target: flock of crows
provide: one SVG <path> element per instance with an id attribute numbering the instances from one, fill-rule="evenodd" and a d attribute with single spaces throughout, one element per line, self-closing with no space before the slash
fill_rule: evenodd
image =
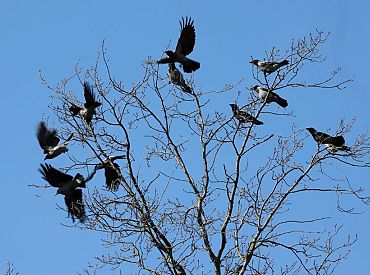
<path id="1" fill-rule="evenodd" d="M 41 164 L 40 172 L 43 178 L 52 186 L 58 188 L 57 193 L 64 195 L 65 201 L 69 215 L 74 222 L 76 217 L 83 223 L 86 217 L 83 199 L 82 188 L 86 188 L 86 183 L 90 181 L 98 170 L 104 169 L 106 181 L 106 189 L 113 191 L 117 191 L 122 178 L 120 167 L 114 160 L 126 158 L 125 154 L 120 156 L 110 156 L 95 166 L 92 172 L 85 178 L 78 172 L 74 177 L 59 170 L 48 164 Z M 191 73 L 200 68 L 200 63 L 187 57 L 193 50 L 195 43 L 195 32 L 194 23 L 191 18 L 185 17 L 180 21 L 181 33 L 174 51 L 165 51 L 167 57 L 161 59 L 156 63 L 161 64 L 168 64 L 168 69 L 167 74 L 171 82 L 185 92 L 191 94 L 193 93 L 192 89 L 186 82 L 182 74 L 174 63 L 179 63 L 185 73 Z M 45 160 L 54 158 L 68 151 L 68 143 L 73 137 L 73 132 L 63 143 L 58 136 L 57 130 L 48 128 L 44 122 L 40 122 L 37 128 L 37 138 L 41 148 L 44 150 Z M 90 126 L 96 109 L 103 104 L 96 101 L 92 86 L 86 81 L 83 85 L 85 102 L 83 107 L 71 103 L 69 110 L 72 116 L 77 116 L 81 118 Z M 344 136 L 331 136 L 325 133 L 316 131 L 314 128 L 307 128 L 317 143 L 325 145 L 333 154 L 339 150 L 346 151 L 350 150 L 345 144 Z M 288 107 L 288 102 L 272 91 L 257 85 L 251 89 L 258 93 L 262 102 L 270 103 L 273 102 L 284 108 Z M 280 68 L 289 64 L 289 60 L 284 60 L 280 62 L 275 62 L 256 60 L 249 62 L 254 65 L 266 75 L 276 72 Z M 235 103 L 230 104 L 233 113 L 233 117 L 241 123 L 251 123 L 257 125 L 264 124 L 252 115 L 240 109 Z"/>
<path id="2" fill-rule="evenodd" d="M 125 155 L 118 156 L 109 156 L 100 163 L 95 165 L 93 171 L 85 178 L 79 173 L 73 176 L 63 172 L 46 163 L 41 165 L 40 171 L 43 179 L 47 181 L 52 186 L 58 188 L 57 193 L 64 195 L 65 203 L 67 207 L 69 215 L 74 222 L 76 217 L 83 223 L 86 217 L 83 199 L 82 188 L 86 188 L 86 183 L 90 181 L 98 170 L 104 169 L 106 183 L 105 187 L 109 190 L 114 192 L 118 190 L 122 177 L 119 165 L 113 161 L 125 158 Z M 53 159 L 62 154 L 68 151 L 68 143 L 73 137 L 73 133 L 63 142 L 61 142 L 56 129 L 49 129 L 44 122 L 40 122 L 37 128 L 36 135 L 40 146 L 43 150 L 45 156 L 44 160 Z M 72 103 L 69 109 L 72 116 L 79 116 L 90 126 L 92 119 L 96 112 L 95 109 L 102 105 L 101 103 L 96 101 L 92 86 L 87 81 L 83 85 L 85 102 L 83 108 Z"/>

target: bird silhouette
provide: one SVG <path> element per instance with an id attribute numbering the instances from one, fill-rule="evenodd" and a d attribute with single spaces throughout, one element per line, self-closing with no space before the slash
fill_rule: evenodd
<path id="1" fill-rule="evenodd" d="M 84 88 L 84 97 L 85 99 L 84 108 L 82 108 L 73 103 L 71 103 L 71 105 L 69 109 L 73 116 L 81 116 L 89 125 L 91 122 L 93 117 L 96 113 L 95 109 L 102 105 L 102 103 L 96 101 L 94 92 L 93 91 L 93 86 L 88 83 L 89 82 L 84 82 L 83 86 Z"/>
<path id="2" fill-rule="evenodd" d="M 310 127 L 311 128 L 306 128 L 311 134 L 314 139 L 317 143 L 322 144 L 328 149 L 333 152 L 342 151 L 350 151 L 350 147 L 345 146 L 345 141 L 344 137 L 340 135 L 338 136 L 330 136 L 330 135 L 326 133 L 320 132 Z"/>
<path id="3" fill-rule="evenodd" d="M 281 67 L 289 64 L 289 62 L 288 60 L 284 60 L 280 62 L 276 62 L 272 61 L 273 62 L 267 61 L 263 61 L 256 59 L 251 61 L 250 62 L 250 63 L 255 65 L 262 71 L 267 74 L 270 74 L 274 72 L 280 68 Z"/>
<path id="4" fill-rule="evenodd" d="M 262 101 L 266 101 L 266 103 L 276 102 L 278 105 L 284 108 L 286 108 L 288 105 L 288 101 L 282 98 L 277 94 L 271 91 L 269 92 L 268 90 L 256 85 L 251 89 L 259 93 L 259 97 L 260 97 Z"/>
<path id="5" fill-rule="evenodd" d="M 236 104 L 228 104 L 230 105 L 232 109 L 233 115 L 240 123 L 250 122 L 253 124 L 258 125 L 262 125 L 263 123 L 255 118 L 255 117 L 244 111 L 240 110 Z"/>
<path id="6" fill-rule="evenodd" d="M 92 179 L 96 171 L 95 169 L 85 180 L 81 174 L 77 173 L 74 177 L 68 174 L 62 172 L 56 169 L 48 164 L 41 164 L 41 169 L 39 169 L 43 179 L 47 181 L 51 186 L 58 188 L 56 195 L 60 194 L 64 195 L 65 203 L 67 207 L 69 216 L 71 217 L 74 223 L 76 217 L 82 222 L 84 222 L 86 217 L 85 212 L 82 194 L 82 190 L 78 188 L 86 188 L 86 183 Z"/>
<path id="7" fill-rule="evenodd" d="M 45 123 L 44 122 L 40 122 L 37 128 L 36 135 L 40 146 L 44 151 L 45 156 L 44 160 L 48 159 L 52 159 L 68 151 L 67 147 L 69 142 L 72 138 L 73 137 L 73 133 L 62 143 L 60 143 L 60 139 L 57 135 L 57 130 L 55 129 L 48 129 Z"/>
<path id="8" fill-rule="evenodd" d="M 181 33 L 179 38 L 177 44 L 175 51 L 170 51 L 172 50 L 165 51 L 168 57 L 160 59 L 157 63 L 160 64 L 172 63 L 179 62 L 182 66 L 184 72 L 189 73 L 193 72 L 200 68 L 200 63 L 196 61 L 190 59 L 185 56 L 189 55 L 192 52 L 195 44 L 195 37 L 196 39 L 194 24 L 193 20 L 189 17 L 184 18 L 180 21 Z"/>

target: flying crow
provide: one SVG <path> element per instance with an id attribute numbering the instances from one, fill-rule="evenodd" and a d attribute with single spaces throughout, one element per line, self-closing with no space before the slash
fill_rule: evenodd
<path id="1" fill-rule="evenodd" d="M 68 150 L 67 146 L 69 142 L 72 138 L 73 137 L 73 133 L 62 143 L 60 143 L 60 140 L 57 135 L 57 130 L 55 129 L 48 129 L 45 123 L 44 122 L 40 122 L 37 128 L 37 130 L 36 135 L 41 148 L 44 150 L 45 157 L 44 160 L 48 159 L 52 159 L 63 153 L 67 152 Z"/>
<path id="2" fill-rule="evenodd" d="M 231 107 L 233 112 L 233 116 L 241 123 L 250 122 L 256 125 L 260 125 L 264 123 L 260 121 L 256 119 L 256 118 L 249 114 L 244 111 L 240 110 L 236 104 L 229 104 Z"/>
<path id="3" fill-rule="evenodd" d="M 84 95 L 85 99 L 84 108 L 82 108 L 72 103 L 70 108 L 69 109 L 71 112 L 73 116 L 75 116 L 79 115 L 83 118 L 84 118 L 89 125 L 95 113 L 95 109 L 102 105 L 101 103 L 96 101 L 95 99 L 95 95 L 93 91 L 93 86 L 88 83 L 89 82 L 84 82 L 83 87 L 84 85 Z"/>
<path id="4" fill-rule="evenodd" d="M 111 191 L 117 191 L 122 178 L 120 167 L 117 163 L 113 162 L 118 159 L 122 159 L 127 156 L 123 155 L 119 155 L 121 156 L 110 156 L 103 161 L 103 163 L 97 165 L 95 169 L 95 170 L 104 169 L 106 181 L 106 188 Z"/>
<path id="5" fill-rule="evenodd" d="M 62 172 L 56 169 L 48 164 L 41 164 L 41 169 L 38 170 L 42 173 L 42 178 L 48 182 L 52 186 L 58 188 L 56 195 L 57 194 L 61 194 L 65 196 L 65 203 L 67 207 L 69 216 L 71 216 L 74 223 L 76 217 L 83 223 L 85 219 L 85 212 L 82 195 L 82 190 L 76 188 L 85 188 L 88 181 L 92 179 L 96 171 L 95 169 L 85 180 L 81 174 L 77 173 L 74 177 L 68 174 Z"/>
<path id="6" fill-rule="evenodd" d="M 266 103 L 276 102 L 278 105 L 284 108 L 286 108 L 288 105 L 288 101 L 282 98 L 277 94 L 271 91 L 269 93 L 268 90 L 257 85 L 252 88 L 252 89 L 257 92 L 259 93 L 259 97 L 264 101 L 266 100 Z"/>
<path id="7" fill-rule="evenodd" d="M 277 62 L 261 61 L 257 59 L 255 60 L 250 61 L 250 63 L 255 65 L 262 71 L 267 74 L 270 74 L 274 72 L 280 68 L 281 67 L 289 64 L 289 62 L 288 60 L 284 60 L 280 62 Z"/>
<path id="8" fill-rule="evenodd" d="M 181 32 L 175 51 L 165 51 L 168 57 L 160 59 L 157 63 L 160 64 L 180 62 L 182 66 L 185 73 L 190 73 L 200 68 L 200 63 L 196 61 L 190 59 L 185 57 L 192 52 L 195 44 L 195 29 L 193 24 L 193 20 L 189 17 L 184 18 L 180 22 Z"/>
<path id="9" fill-rule="evenodd" d="M 314 128 L 306 128 L 311 134 L 317 143 L 325 145 L 326 148 L 335 153 L 339 150 L 342 151 L 350 151 L 350 148 L 344 145 L 345 143 L 344 137 L 340 135 L 341 136 L 336 136 L 334 137 L 329 135 L 325 133 L 316 131 Z"/>
<path id="10" fill-rule="evenodd" d="M 176 68 L 175 63 L 168 63 L 169 67 L 168 72 L 167 70 L 167 75 L 172 83 L 180 88 L 184 92 L 192 94 L 192 89 L 188 86 L 183 77 L 183 76 L 180 71 Z"/>

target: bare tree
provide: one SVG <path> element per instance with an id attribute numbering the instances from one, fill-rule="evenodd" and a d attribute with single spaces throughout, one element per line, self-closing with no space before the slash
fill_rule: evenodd
<path id="1" fill-rule="evenodd" d="M 19 273 L 17 272 L 15 267 L 14 264 L 9 261 L 6 263 L 6 267 L 5 274 L 8 275 L 19 275 Z"/>
<path id="2" fill-rule="evenodd" d="M 108 266 L 116 268 L 122 265 L 157 274 L 231 274 L 297 274 L 303 271 L 309 274 L 332 274 L 339 263 L 347 257 L 351 245 L 357 240 L 356 236 L 343 239 L 342 224 L 337 224 L 330 228 L 327 222 L 330 218 L 316 213 L 299 214 L 294 209 L 302 196 L 336 194 L 338 211 L 354 214 L 355 210 L 342 204 L 342 199 L 348 197 L 356 199 L 367 205 L 369 201 L 362 188 L 331 167 L 369 167 L 368 157 L 370 150 L 369 136 L 365 133 L 357 138 L 348 151 L 334 152 L 319 144 L 309 155 L 303 145 L 315 143 L 305 129 L 301 129 L 298 119 L 287 136 L 278 136 L 265 130 L 268 124 L 260 126 L 235 120 L 226 101 L 222 110 L 214 110 L 215 102 L 222 102 L 225 93 L 234 93 L 239 106 L 259 119 L 269 116 L 275 117 L 281 123 L 293 114 L 259 99 L 257 93 L 244 90 L 243 101 L 236 91 L 241 83 L 229 84 L 217 91 L 206 91 L 196 86 L 191 76 L 186 83 L 192 90 L 187 92 L 169 82 L 159 65 L 149 59 L 143 66 L 143 79 L 128 89 L 111 71 L 104 43 L 94 66 L 85 70 L 77 63 L 75 74 L 52 86 L 42 77 L 45 84 L 52 92 L 51 109 L 58 119 L 63 135 L 74 134 L 68 155 L 71 164 L 64 169 L 90 170 L 99 165 L 106 170 L 108 164 L 119 176 L 119 188 L 114 190 L 93 179 L 85 195 L 88 221 L 78 226 L 108 234 L 103 243 L 114 248 L 114 252 L 99 256 L 96 267 Z M 265 56 L 268 61 L 287 59 L 289 64 L 268 75 L 252 65 L 252 74 L 255 82 L 267 89 L 269 93 L 292 87 L 342 90 L 351 79 L 337 81 L 339 69 L 315 82 L 306 82 L 301 72 L 305 65 L 310 63 L 324 65 L 325 59 L 318 50 L 328 37 L 320 31 L 297 41 L 293 40 L 289 49 L 283 52 L 274 48 Z M 77 79 L 81 85 L 87 80 L 92 83 L 102 105 L 90 124 L 68 111 L 72 103 L 81 106 L 80 91 L 70 91 L 70 86 L 76 87 Z M 354 121 L 341 121 L 335 134 L 350 134 Z M 124 159 L 113 162 L 109 157 L 121 155 Z M 282 252 L 290 256 L 283 259 L 278 254 Z"/>

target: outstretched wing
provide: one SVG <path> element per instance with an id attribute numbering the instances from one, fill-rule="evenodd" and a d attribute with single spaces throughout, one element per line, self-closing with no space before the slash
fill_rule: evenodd
<path id="1" fill-rule="evenodd" d="M 50 147 L 54 147 L 57 146 L 60 140 L 57 136 L 57 132 L 55 129 L 49 130 L 44 122 L 40 122 L 38 126 L 36 135 L 41 148 L 44 149 L 46 149 Z"/>
<path id="2" fill-rule="evenodd" d="M 41 164 L 41 169 L 39 169 L 40 173 L 42 174 L 42 178 L 47 181 L 50 185 L 54 187 L 58 187 L 58 188 L 64 185 L 64 183 L 69 182 L 73 180 L 73 177 L 56 169 L 50 165 L 48 164 Z"/>
<path id="3" fill-rule="evenodd" d="M 186 19 L 182 18 L 182 21 L 180 21 L 181 31 L 180 37 L 179 37 L 175 52 L 180 53 L 186 56 L 192 52 L 195 44 L 195 37 L 196 37 L 195 33 L 195 29 L 193 24 L 193 20 L 189 17 L 184 18 Z"/>
<path id="4" fill-rule="evenodd" d="M 100 106 L 102 104 L 100 103 L 95 101 L 95 95 L 93 91 L 93 86 L 88 83 L 89 82 L 84 82 L 83 87 L 84 85 L 84 92 L 85 102 L 84 107 L 87 108 L 96 108 Z"/>
<path id="5" fill-rule="evenodd" d="M 65 203 L 67 207 L 69 215 L 72 219 L 74 223 L 76 217 L 78 219 L 82 222 L 84 222 L 86 217 L 85 212 L 83 200 L 82 191 L 81 189 L 75 189 L 74 191 L 65 196 Z"/>

